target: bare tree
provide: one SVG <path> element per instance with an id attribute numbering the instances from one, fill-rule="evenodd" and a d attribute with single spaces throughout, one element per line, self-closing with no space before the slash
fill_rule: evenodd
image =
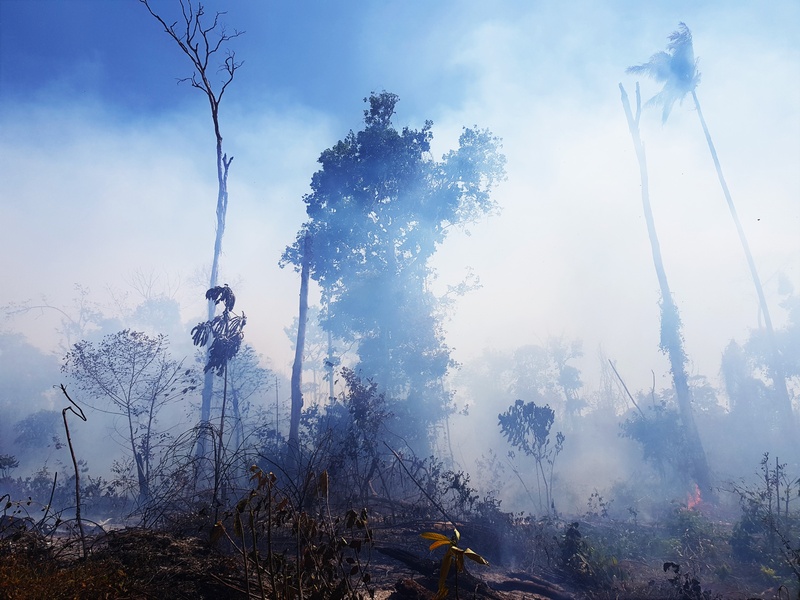
<path id="1" fill-rule="evenodd" d="M 224 94 L 242 63 L 236 61 L 234 51 L 225 50 L 225 57 L 219 69 L 222 74 L 221 82 L 215 86 L 210 79 L 212 63 L 228 42 L 245 32 L 235 30 L 229 34 L 219 20 L 225 12 L 217 12 L 209 24 L 204 24 L 205 11 L 203 5 L 199 3 L 195 6 L 190 0 L 179 0 L 183 19 L 169 24 L 151 8 L 150 0 L 139 0 L 154 18 L 161 24 L 165 31 L 177 44 L 192 63 L 193 71 L 190 77 L 182 78 L 178 82 L 188 82 L 206 96 L 210 106 L 216 142 L 216 163 L 218 186 L 216 213 L 216 231 L 209 289 L 218 287 L 219 262 L 221 254 L 228 202 L 227 179 L 233 156 L 229 157 L 224 151 L 219 119 L 220 104 Z M 210 411 L 213 392 L 213 373 L 206 371 L 202 393 L 200 432 L 205 431 L 210 418 Z M 198 438 L 197 456 L 206 456 L 205 439 L 202 435 Z M 215 305 L 213 301 L 208 302 L 208 321 L 212 321 L 215 314 Z"/>
<path id="2" fill-rule="evenodd" d="M 70 375 L 87 398 L 94 399 L 100 404 L 92 405 L 90 400 L 84 402 L 95 409 L 121 416 L 123 424 L 119 432 L 131 453 L 136 469 L 139 504 L 144 505 L 150 498 L 150 491 L 154 471 L 153 462 L 159 439 L 157 424 L 160 410 L 167 404 L 196 389 L 193 372 L 183 366 L 183 362 L 172 359 L 168 352 L 167 336 L 150 337 L 140 332 L 124 330 L 107 336 L 98 344 L 82 341 L 74 345 L 65 357 L 62 371 Z"/>

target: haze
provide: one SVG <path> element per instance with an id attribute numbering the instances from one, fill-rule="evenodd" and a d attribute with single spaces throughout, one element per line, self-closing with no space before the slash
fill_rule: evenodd
<path id="1" fill-rule="evenodd" d="M 487 349 L 507 350 L 559 336 L 584 342 L 579 366 L 587 391 L 599 384 L 601 353 L 615 361 L 631 389 L 649 388 L 653 372 L 660 387 L 670 385 L 667 360 L 659 353 L 658 291 L 641 207 L 637 164 L 619 97 L 619 81 L 632 93 L 635 80 L 624 68 L 649 59 L 681 20 L 691 26 L 702 79 L 698 92 L 779 328 L 787 319 L 780 307 L 779 282 L 800 283 L 800 4 L 788 0 L 759 4 L 743 2 L 499 2 L 399 2 L 375 3 L 207 2 L 208 12 L 225 9 L 227 27 L 247 31 L 231 45 L 244 64 L 226 95 L 221 120 L 226 149 L 233 157 L 221 280 L 230 283 L 249 319 L 247 339 L 277 372 L 288 374 L 294 350 L 283 330 L 297 315 L 298 274 L 278 267 L 278 258 L 305 218 L 303 202 L 319 153 L 362 125 L 363 97 L 386 89 L 400 95 L 395 124 L 417 127 L 433 119 L 435 157 L 454 147 L 462 126 L 484 126 L 503 139 L 508 178 L 494 194 L 502 213 L 450 235 L 435 257 L 439 289 L 459 283 L 471 267 L 483 286 L 459 300 L 446 327 L 456 360 L 467 362 Z M 213 134 L 205 97 L 175 80 L 190 74 L 186 60 L 138 2 L 46 1 L 3 0 L 0 4 L 0 175 L 3 224 L 1 305 L 44 296 L 51 305 L 68 307 L 78 282 L 111 314 L 137 272 L 151 276 L 179 301 L 186 331 L 202 317 L 212 247 L 216 193 Z M 720 354 L 730 339 L 743 341 L 760 320 L 755 292 L 693 108 L 690 101 L 676 107 L 665 126 L 657 109 L 645 110 L 641 130 L 648 150 L 652 201 L 665 264 L 683 322 L 690 374 L 702 374 L 719 387 Z M 21 332 L 41 350 L 59 351 L 58 315 L 47 312 L 7 318 L 1 328 Z M 658 91 L 656 83 L 642 80 L 644 99 Z M 154 3 L 168 13 L 175 2 Z"/>

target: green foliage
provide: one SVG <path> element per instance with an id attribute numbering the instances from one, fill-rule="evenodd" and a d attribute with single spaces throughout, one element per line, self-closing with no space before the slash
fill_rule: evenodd
<path id="1" fill-rule="evenodd" d="M 0 407 L 3 417 L 0 421 L 0 440 L 3 440 L 0 451 L 11 452 L 11 448 L 7 446 L 11 439 L 13 424 L 29 414 L 49 406 L 47 395 L 52 389 L 53 378 L 58 371 L 58 359 L 53 355 L 42 352 L 27 342 L 24 335 L 0 331 L 0 379 L 3 383 L 3 392 L 0 396 Z M 12 309 L 7 306 L 0 308 L 8 316 L 12 313 Z"/>
<path id="2" fill-rule="evenodd" d="M 304 256 L 309 259 L 310 275 L 320 285 L 325 315 L 323 327 L 339 339 L 357 343 L 358 362 L 353 370 L 376 382 L 390 400 L 404 430 L 399 432 L 427 456 L 429 443 L 425 429 L 445 416 L 449 408 L 449 397 L 440 382 L 452 365 L 450 350 L 444 342 L 440 300 L 433 295 L 428 284 L 434 272 L 428 263 L 452 226 L 463 226 L 496 209 L 489 193 L 504 176 L 505 159 L 500 152 L 500 141 L 485 130 L 464 129 L 457 148 L 436 162 L 430 155 L 432 124 L 429 120 L 421 130 L 396 129 L 392 123 L 398 96 L 387 92 L 370 96 L 362 130 L 348 135 L 320 156 L 321 169 L 312 176 L 311 193 L 303 197 L 308 217 L 295 242 L 284 254 L 280 263 L 300 267 Z M 311 235 L 310 255 L 304 252 L 307 235 Z"/>
<path id="3" fill-rule="evenodd" d="M 36 530 L 42 533 L 51 534 L 59 531 L 63 534 L 71 531 L 72 521 L 67 513 L 75 508 L 75 475 L 61 476 L 44 466 L 31 475 L 14 479 L 9 478 L 3 481 L 6 501 L 0 501 L 0 514 L 32 519 L 36 525 Z M 118 492 L 113 483 L 101 476 L 93 477 L 89 472 L 88 466 L 84 460 L 78 460 L 81 505 L 85 513 L 90 514 L 93 519 L 119 514 L 126 507 L 126 497 Z"/>
<path id="4" fill-rule="evenodd" d="M 430 516 L 438 516 L 443 511 L 449 519 L 466 520 L 476 516 L 476 512 L 481 505 L 480 497 L 476 489 L 470 485 L 470 475 L 462 470 L 456 470 L 446 467 L 444 462 L 433 455 L 423 460 L 416 457 L 411 458 L 408 462 L 409 471 L 415 482 L 424 492 L 424 496 L 413 501 L 422 510 L 428 509 Z"/>
<path id="5" fill-rule="evenodd" d="M 509 380 L 507 389 L 503 390 L 518 398 L 527 398 L 540 405 L 548 404 L 557 411 L 557 415 L 565 417 L 574 417 L 587 405 L 579 394 L 583 385 L 579 370 L 569 363 L 583 355 L 580 339 L 569 340 L 562 337 L 549 337 L 544 345 L 529 344 L 520 347 L 494 367 L 495 371 L 505 372 L 501 377 Z"/>
<path id="6" fill-rule="evenodd" d="M 529 456 L 543 457 L 547 454 L 550 441 L 549 436 L 551 427 L 554 421 L 554 412 L 548 405 L 538 406 L 533 402 L 525 403 L 521 400 L 517 400 L 506 412 L 498 415 L 499 423 L 502 434 L 512 446 L 522 451 Z"/>
<path id="7" fill-rule="evenodd" d="M 341 372 L 346 390 L 344 395 L 330 404 L 321 412 L 316 406 L 305 411 L 301 422 L 309 433 L 304 441 L 308 455 L 323 450 L 328 469 L 337 487 L 336 491 L 343 500 L 363 502 L 377 489 L 388 496 L 390 492 L 383 474 L 387 466 L 387 461 L 391 455 L 382 443 L 391 428 L 397 424 L 395 416 L 390 410 L 384 394 L 378 392 L 378 385 L 371 381 L 364 381 L 352 370 L 343 367 Z"/>
<path id="8" fill-rule="evenodd" d="M 140 332 L 125 330 L 104 337 L 100 344 L 84 341 L 75 344 L 65 357 L 62 371 L 76 379 L 77 387 L 89 397 L 106 400 L 117 414 L 137 416 L 147 412 L 152 408 L 177 399 L 196 389 L 196 381 L 191 370 L 182 368 L 182 361 L 173 360 L 169 355 L 167 338 L 163 335 L 152 337 Z"/>
<path id="9" fill-rule="evenodd" d="M 588 547 L 579 529 L 580 522 L 572 522 L 567 527 L 561 537 L 560 548 L 560 560 L 562 568 L 574 574 L 578 574 L 582 576 L 588 575 Z"/>
<path id="10" fill-rule="evenodd" d="M 745 343 L 730 342 L 723 353 L 721 371 L 724 379 L 725 389 L 731 404 L 731 416 L 744 435 L 770 437 L 776 429 L 780 430 L 785 424 L 779 410 L 780 394 L 776 386 L 777 376 L 770 338 L 763 330 L 752 330 Z M 786 325 L 774 332 L 774 342 L 779 351 L 785 376 L 791 378 L 800 378 L 800 295 L 792 294 L 790 286 L 781 305 L 786 311 L 788 318 Z M 786 450 L 793 448 L 790 442 Z"/>
<path id="11" fill-rule="evenodd" d="M 596 488 L 590 495 L 589 499 L 587 501 L 587 509 L 586 518 L 596 518 L 609 519 L 609 511 L 614 499 L 608 500 L 603 497 Z"/>

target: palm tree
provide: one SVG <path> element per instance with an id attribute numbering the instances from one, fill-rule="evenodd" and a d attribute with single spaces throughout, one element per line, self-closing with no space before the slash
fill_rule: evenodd
<path id="1" fill-rule="evenodd" d="M 638 160 L 640 172 L 643 208 L 650 241 L 654 264 L 661 293 L 661 333 L 660 348 L 669 358 L 678 405 L 685 432 L 688 449 L 692 463 L 694 480 L 706 498 L 713 499 L 714 495 L 706 455 L 694 420 L 691 397 L 685 365 L 687 359 L 683 346 L 683 340 L 680 330 L 681 323 L 677 307 L 672 297 L 665 271 L 649 198 L 648 173 L 644 145 L 640 137 L 639 124 L 641 105 L 639 86 L 636 86 L 636 116 L 632 114 L 628 96 L 622 84 L 620 84 L 621 97 Z"/>
<path id="2" fill-rule="evenodd" d="M 629 67 L 626 72 L 633 74 L 642 74 L 664 83 L 663 89 L 646 103 L 662 105 L 662 121 L 666 123 L 675 101 L 682 101 L 687 94 L 691 95 L 705 135 L 723 193 L 738 233 L 756 291 L 761 312 L 764 316 L 764 320 L 771 357 L 771 373 L 782 417 L 789 423 L 792 419 L 791 401 L 788 393 L 783 362 L 777 343 L 767 303 L 757 269 L 722 170 L 714 144 L 702 112 L 696 92 L 696 88 L 700 81 L 700 73 L 697 69 L 697 61 L 694 56 L 691 31 L 682 21 L 676 30 L 669 35 L 669 42 L 666 51 L 657 52 L 644 64 Z"/>

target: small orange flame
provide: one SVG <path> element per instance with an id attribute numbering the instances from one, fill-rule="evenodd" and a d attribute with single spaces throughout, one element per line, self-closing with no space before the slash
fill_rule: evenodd
<path id="1" fill-rule="evenodd" d="M 699 488 L 696 483 L 694 486 L 694 493 L 687 494 L 687 508 L 691 510 L 695 508 L 702 502 L 701 493 Z"/>

